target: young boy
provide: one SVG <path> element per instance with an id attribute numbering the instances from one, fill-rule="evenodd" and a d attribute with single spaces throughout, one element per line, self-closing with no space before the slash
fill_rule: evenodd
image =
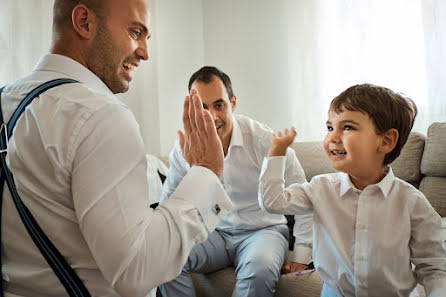
<path id="1" fill-rule="evenodd" d="M 446 296 L 446 251 L 442 248 L 440 237 L 441 220 L 424 195 L 413 186 L 394 176 L 388 164 L 397 158 L 409 135 L 417 110 L 413 101 L 382 87 L 366 84 L 350 87 L 332 100 L 328 113 L 327 132 L 324 142 L 325 151 L 338 173 L 325 174 L 314 177 L 309 183 L 297 184 L 284 188 L 283 179 L 285 150 L 293 141 L 296 134 L 294 128 L 273 135 L 268 156 L 264 161 L 259 183 L 259 201 L 261 206 L 271 213 L 286 214 L 304 214 L 314 211 L 313 239 L 313 258 L 316 269 L 324 283 L 321 296 L 374 296 L 378 297 L 399 296 L 409 296 L 418 282 L 424 285 L 427 296 Z M 415 265 L 414 271 L 411 264 Z"/>

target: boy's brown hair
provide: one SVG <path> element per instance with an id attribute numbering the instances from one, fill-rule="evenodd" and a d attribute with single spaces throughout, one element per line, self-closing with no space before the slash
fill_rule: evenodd
<path id="1" fill-rule="evenodd" d="M 385 156 L 384 165 L 390 164 L 399 156 L 402 149 L 406 142 L 414 123 L 415 118 L 417 114 L 417 108 L 413 100 L 391 90 L 387 88 L 369 84 L 361 84 L 350 87 L 333 99 L 330 105 L 330 110 L 339 113 L 344 110 L 359 111 L 368 115 L 374 124 L 377 134 L 381 135 L 390 129 L 395 128 L 399 133 L 398 141 L 394 149 Z"/>

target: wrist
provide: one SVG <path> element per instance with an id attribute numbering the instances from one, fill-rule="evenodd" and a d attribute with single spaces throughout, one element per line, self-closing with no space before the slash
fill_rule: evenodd
<path id="1" fill-rule="evenodd" d="M 286 148 L 271 148 L 268 153 L 268 157 L 283 156 L 287 155 L 286 154 Z"/>

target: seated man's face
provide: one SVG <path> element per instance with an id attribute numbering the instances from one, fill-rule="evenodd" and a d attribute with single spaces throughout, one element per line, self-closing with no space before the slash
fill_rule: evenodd
<path id="1" fill-rule="evenodd" d="M 215 126 L 219 137 L 222 143 L 225 152 L 229 146 L 232 134 L 233 122 L 232 114 L 236 106 L 236 100 L 234 95 L 231 101 L 223 83 L 219 77 L 214 76 L 214 78 L 210 83 L 199 82 L 195 81 L 190 88 L 196 89 L 202 100 L 204 109 L 208 109 L 213 117 Z"/>

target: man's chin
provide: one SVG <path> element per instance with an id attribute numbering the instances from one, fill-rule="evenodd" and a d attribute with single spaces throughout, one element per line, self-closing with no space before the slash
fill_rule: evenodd
<path id="1" fill-rule="evenodd" d="M 128 91 L 129 89 L 129 82 L 125 81 L 123 81 L 118 84 L 119 83 L 109 84 L 107 85 L 112 92 L 113 94 L 124 93 Z"/>

